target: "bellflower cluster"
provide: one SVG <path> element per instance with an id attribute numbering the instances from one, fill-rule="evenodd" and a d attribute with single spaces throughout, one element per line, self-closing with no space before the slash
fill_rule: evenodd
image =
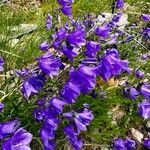
<path id="1" fill-rule="evenodd" d="M 131 150 L 135 148 L 136 148 L 136 142 L 133 140 L 127 137 L 125 140 L 124 140 L 120 138 L 114 140 L 114 146 L 115 150 Z"/>
<path id="2" fill-rule="evenodd" d="M 78 112 L 73 111 L 66 113 L 65 113 L 62 115 L 66 118 L 71 122 L 73 122 L 73 124 L 65 127 L 64 130 L 65 133 L 68 140 L 72 146 L 75 150 L 79 150 L 81 149 L 83 145 L 83 141 L 81 140 L 77 137 L 82 131 L 86 131 L 87 129 L 87 127 L 93 119 L 93 116 L 92 111 L 91 111 L 87 108 L 85 107 L 84 109 Z"/>
<path id="3" fill-rule="evenodd" d="M 64 132 L 66 136 L 67 139 L 72 146 L 75 150 L 79 150 L 82 149 L 83 145 L 83 141 L 82 140 L 78 138 L 78 134 L 75 130 L 75 127 L 73 125 L 69 125 L 64 128 Z"/>
<path id="4" fill-rule="evenodd" d="M 10 121 L 5 123 L 1 123 L 0 126 L 0 139 L 5 141 L 2 144 L 2 150 L 21 150 L 19 149 L 26 150 L 30 150 L 30 146 L 29 145 L 32 139 L 32 134 L 31 134 L 24 129 L 23 128 L 19 128 L 20 126 L 20 121 L 16 120 L 12 120 L 14 121 Z M 6 140 L 4 139 L 7 138 Z M 11 138 L 8 138 L 9 137 Z"/>
<path id="5" fill-rule="evenodd" d="M 112 78 L 120 75 L 125 72 L 129 73 L 133 70 L 129 67 L 129 61 L 125 60 L 122 60 L 116 45 L 119 43 L 119 36 L 123 37 L 125 35 L 124 44 L 134 39 L 134 35 L 127 35 L 118 28 L 120 19 L 123 15 L 122 13 L 118 13 L 112 17 L 109 22 L 104 22 L 103 24 L 95 26 L 93 19 L 84 21 L 74 20 L 72 13 L 72 6 L 73 0 L 57 0 L 61 8 L 60 9 L 65 15 L 69 17 L 69 21 L 64 25 L 60 24 L 53 30 L 54 26 L 52 20 L 53 18 L 49 13 L 46 19 L 46 29 L 47 31 L 51 30 L 50 43 L 47 39 L 39 45 L 39 49 L 44 53 L 37 58 L 37 67 L 33 69 L 27 69 L 17 70 L 16 73 L 22 80 L 22 91 L 27 100 L 31 95 L 39 93 L 38 98 L 41 97 L 37 101 L 35 110 L 33 111 L 33 115 L 36 120 L 41 123 L 41 127 L 39 133 L 45 150 L 52 150 L 56 148 L 56 139 L 57 135 L 56 133 L 59 128 L 59 124 L 65 120 L 66 125 L 63 130 L 67 140 L 71 144 L 73 149 L 80 150 L 83 148 L 84 142 L 81 137 L 81 133 L 88 130 L 87 129 L 94 117 L 93 113 L 89 108 L 89 104 L 84 104 L 82 109 L 76 110 L 71 109 L 66 111 L 65 107 L 74 104 L 80 95 L 81 94 L 88 94 L 95 98 L 96 98 L 98 94 L 95 88 L 97 84 L 96 79 L 99 75 L 105 82 Z M 0 123 L 0 139 L 5 140 L 2 144 L 2 150 L 30 150 L 30 143 L 32 139 L 32 135 L 22 128 L 20 128 L 20 123 L 17 119 L 6 123 Z M 127 86 L 124 91 L 125 96 L 135 101 L 141 95 L 146 99 L 138 105 L 138 111 L 142 117 L 146 119 L 150 118 L 150 104 L 148 100 L 150 99 L 150 83 L 142 83 L 136 87 L 134 86 Z M 136 145 L 135 141 L 127 137 L 125 140 L 119 138 L 114 140 L 114 148 L 117 150 L 128 150 L 135 149 Z M 150 36 L 150 31 L 148 27 L 142 29 L 141 35 L 146 38 Z M 134 74 L 137 78 L 144 79 L 144 73 L 139 70 L 135 70 Z M 123 8 L 124 4 L 124 0 L 116 0 L 115 8 Z M 149 22 L 149 15 L 142 14 L 142 18 L 145 22 Z M 51 84 L 53 87 L 44 86 L 48 77 L 50 77 L 51 81 L 48 85 Z M 2 58 L 0 58 L 0 71 L 2 71 L 4 62 Z M 0 101 L 0 113 L 3 109 L 4 105 Z M 149 141 L 145 141 L 145 146 L 148 147 Z M 104 49 L 103 56 L 98 55 Z M 61 77 L 65 78 L 60 84 Z M 90 33 L 92 33 L 92 39 L 90 39 Z M 43 89 L 44 92 L 39 92 Z M 52 92 L 54 88 L 56 91 Z M 60 76 L 62 72 L 62 76 Z"/>
<path id="6" fill-rule="evenodd" d="M 111 49 L 107 51 L 104 57 L 102 57 L 101 61 L 97 68 L 97 74 L 99 74 L 103 79 L 103 80 L 107 81 L 112 77 L 118 75 L 119 75 L 123 72 L 125 71 L 130 73 L 132 69 L 128 67 L 129 62 L 126 60 L 121 60 L 119 56 L 118 50 L 116 49 Z"/>

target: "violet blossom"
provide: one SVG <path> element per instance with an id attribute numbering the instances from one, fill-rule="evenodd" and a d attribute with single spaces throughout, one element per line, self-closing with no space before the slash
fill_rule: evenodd
<path id="1" fill-rule="evenodd" d="M 90 41 L 86 44 L 86 48 L 85 55 L 91 58 L 96 56 L 97 53 L 100 49 L 100 44 L 94 41 Z"/>
<path id="2" fill-rule="evenodd" d="M 150 139 L 149 138 L 145 140 L 144 141 L 144 145 L 146 148 L 150 148 Z"/>
<path id="3" fill-rule="evenodd" d="M 47 74 L 51 77 L 58 75 L 60 68 L 60 67 L 62 64 L 60 58 L 56 57 L 55 57 L 49 52 L 46 53 L 39 58 L 38 59 L 38 63 L 39 67 L 43 72 Z"/>
<path id="4" fill-rule="evenodd" d="M 141 87 L 140 91 L 142 95 L 143 95 L 145 99 L 149 100 L 150 98 L 150 84 L 148 83 L 144 83 Z"/>
<path id="5" fill-rule="evenodd" d="M 46 41 L 45 41 L 41 43 L 39 47 L 39 49 L 44 51 L 49 49 L 50 47 L 48 42 Z"/>
<path id="6" fill-rule="evenodd" d="M 146 100 L 145 100 L 139 104 L 138 105 L 138 111 L 141 116 L 145 119 L 149 119 L 150 117 L 150 103 Z"/>
<path id="7" fill-rule="evenodd" d="M 46 29 L 49 30 L 52 28 L 52 17 L 49 13 L 47 16 L 46 23 Z"/>
<path id="8" fill-rule="evenodd" d="M 16 132 L 16 131 L 19 127 L 20 125 L 20 121 L 18 120 L 14 120 L 12 121 L 7 122 L 3 123 L 0 123 L 0 139 L 2 139 L 6 138 L 6 137 L 11 135 Z"/>
<path id="9" fill-rule="evenodd" d="M 1 56 L 0 59 L 0 72 L 4 70 L 3 68 L 4 62 L 3 58 Z"/>
<path id="10" fill-rule="evenodd" d="M 116 0 L 116 8 L 120 9 L 124 7 L 124 0 Z"/>
<path id="11" fill-rule="evenodd" d="M 23 128 L 19 128 L 10 139 L 6 140 L 2 145 L 2 150 L 31 150 L 30 146 L 28 145 L 31 143 L 32 139 L 32 134 L 28 132 L 24 129 Z"/>
<path id="12" fill-rule="evenodd" d="M 110 31 L 111 31 L 109 26 L 105 25 L 101 26 L 100 26 L 96 28 L 96 35 L 104 38 L 108 38 L 109 36 Z"/>
<path id="13" fill-rule="evenodd" d="M 150 14 L 142 14 L 141 17 L 143 20 L 143 21 L 148 22 L 150 22 Z"/>
<path id="14" fill-rule="evenodd" d="M 3 111 L 4 107 L 4 103 L 0 102 L 0 113 Z"/>

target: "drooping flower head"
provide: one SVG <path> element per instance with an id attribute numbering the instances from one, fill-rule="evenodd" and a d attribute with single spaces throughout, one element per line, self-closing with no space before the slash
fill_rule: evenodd
<path id="1" fill-rule="evenodd" d="M 70 45 L 75 46 L 79 46 L 80 47 L 85 45 L 86 43 L 85 37 L 85 33 L 83 29 L 79 29 L 77 28 L 76 30 L 70 33 L 67 37 L 67 41 Z"/>
<path id="2" fill-rule="evenodd" d="M 45 41 L 41 43 L 39 47 L 39 49 L 44 51 L 49 49 L 50 47 L 49 43 L 46 41 Z"/>
<path id="3" fill-rule="evenodd" d="M 85 55 L 91 58 L 96 56 L 97 53 L 100 49 L 100 44 L 98 42 L 90 41 L 86 44 L 86 48 Z"/>
<path id="4" fill-rule="evenodd" d="M 113 145 L 115 149 L 116 150 L 134 150 L 132 149 L 136 148 L 136 142 L 133 140 L 127 137 L 125 140 L 124 140 L 120 138 L 114 140 L 114 145 Z"/>
<path id="5" fill-rule="evenodd" d="M 0 102 L 0 112 L 2 112 L 4 108 L 4 103 Z"/>
<path id="6" fill-rule="evenodd" d="M 82 111 L 78 112 L 73 111 L 66 113 L 63 114 L 63 116 L 69 120 L 73 120 L 76 126 L 77 131 L 78 135 L 81 131 L 85 131 L 87 130 L 87 126 L 91 124 L 90 123 L 93 119 L 94 118 L 92 112 L 92 111 L 87 108 L 84 108 Z"/>
<path id="7" fill-rule="evenodd" d="M 67 46 L 63 47 L 64 48 L 60 51 L 66 56 L 67 56 L 70 61 L 73 61 L 76 56 L 77 56 L 79 52 L 79 48 L 77 47 L 70 47 L 72 46 L 68 47 Z"/>
<path id="8" fill-rule="evenodd" d="M 145 119 L 149 119 L 150 117 L 150 103 L 146 100 L 145 100 L 139 104 L 138 105 L 138 111 L 141 116 Z"/>
<path id="9" fill-rule="evenodd" d="M 49 13 L 47 16 L 46 23 L 46 29 L 49 30 L 52 28 L 52 17 Z"/>
<path id="10" fill-rule="evenodd" d="M 128 150 L 132 150 L 136 148 L 136 142 L 133 140 L 127 137 L 125 141 L 125 145 L 127 149 Z"/>
<path id="11" fill-rule="evenodd" d="M 50 105 L 55 109 L 58 114 L 62 113 L 64 106 L 66 103 L 65 101 L 60 98 L 56 97 L 53 97 L 50 101 Z"/>
<path id="12" fill-rule="evenodd" d="M 66 16 L 71 17 L 72 15 L 72 6 L 70 5 L 64 5 L 66 6 L 62 6 L 61 10 Z"/>
<path id="13" fill-rule="evenodd" d="M 141 90 L 140 90 L 142 95 L 143 95 L 145 99 L 149 100 L 150 98 L 150 84 L 149 83 L 145 83 L 141 86 Z"/>
<path id="14" fill-rule="evenodd" d="M 6 137 L 11 135 L 16 132 L 16 131 L 19 127 L 20 125 L 20 121 L 16 120 L 12 120 L 14 121 L 4 122 L 6 123 L 0 123 L 0 139 L 6 138 Z"/>
<path id="15" fill-rule="evenodd" d="M 116 8 L 120 9 L 124 7 L 124 0 L 116 0 Z"/>
<path id="16" fill-rule="evenodd" d="M 75 1 L 73 0 L 57 0 L 59 4 L 64 6 L 69 5 L 70 5 Z"/>
<path id="17" fill-rule="evenodd" d="M 150 148 L 150 139 L 146 139 L 145 141 L 144 139 L 144 145 L 146 148 Z"/>
<path id="18" fill-rule="evenodd" d="M 119 75 L 124 72 L 125 72 L 125 71 L 130 73 L 132 69 L 128 67 L 129 62 L 126 60 L 121 60 L 119 56 L 119 52 L 115 49 L 111 49 L 106 52 L 106 53 L 102 58 L 98 66 L 97 67 L 97 72 L 96 70 L 97 74 L 98 74 L 104 79 L 102 80 L 109 81 L 107 80 L 114 76 Z"/>
<path id="19" fill-rule="evenodd" d="M 30 77 L 25 80 L 24 81 L 22 87 L 22 91 L 25 97 L 28 98 L 29 98 L 31 94 L 35 94 L 39 92 L 40 89 L 44 86 L 45 80 L 46 80 L 44 75 L 40 74 L 42 75 L 38 75 L 34 76 L 34 75 Z"/>
<path id="20" fill-rule="evenodd" d="M 142 78 L 140 79 L 144 78 L 144 72 L 143 72 L 139 70 L 135 70 L 135 76 L 138 78 Z"/>
<path id="21" fill-rule="evenodd" d="M 141 95 L 140 94 L 136 88 L 132 87 L 131 87 L 129 88 L 128 88 L 124 90 L 124 94 L 125 96 L 134 100 L 138 99 L 137 98 L 137 96 Z"/>
<path id="22" fill-rule="evenodd" d="M 3 68 L 4 62 L 3 58 L 1 56 L 0 59 L 0 72 L 4 70 Z"/>
<path id="23" fill-rule="evenodd" d="M 142 14 L 141 17 L 143 20 L 143 21 L 148 22 L 150 22 L 150 14 Z"/>
<path id="24" fill-rule="evenodd" d="M 39 58 L 38 59 L 38 64 L 40 69 L 46 74 L 47 74 L 51 77 L 58 75 L 60 68 L 60 67 L 62 64 L 60 58 L 56 57 L 55 57 L 49 52 L 46 53 Z"/>
<path id="25" fill-rule="evenodd" d="M 125 147 L 124 140 L 123 140 L 119 138 L 117 139 L 115 139 L 114 142 L 114 146 L 115 150 L 125 150 Z"/>
<path id="26" fill-rule="evenodd" d="M 69 125 L 64 128 L 64 132 L 66 136 L 67 139 L 72 146 L 75 150 L 81 150 L 83 146 L 83 141 L 77 137 L 78 135 L 78 134 L 75 130 L 74 126 L 73 125 Z"/>
<path id="27" fill-rule="evenodd" d="M 2 150 L 31 150 L 30 146 L 28 145 L 31 143 L 32 139 L 32 134 L 28 132 L 24 129 L 23 128 L 19 128 L 10 139 L 6 140 L 2 145 Z"/>
<path id="28" fill-rule="evenodd" d="M 108 38 L 109 36 L 110 31 L 111 31 L 109 26 L 105 25 L 101 26 L 96 28 L 96 35 L 104 38 Z"/>

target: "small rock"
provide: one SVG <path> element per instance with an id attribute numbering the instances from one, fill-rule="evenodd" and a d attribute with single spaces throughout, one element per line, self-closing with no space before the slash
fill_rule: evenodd
<path id="1" fill-rule="evenodd" d="M 139 142 L 139 143 L 143 143 L 142 142 L 144 135 L 140 132 L 137 130 L 133 128 L 130 129 L 132 134 L 133 138 Z"/>

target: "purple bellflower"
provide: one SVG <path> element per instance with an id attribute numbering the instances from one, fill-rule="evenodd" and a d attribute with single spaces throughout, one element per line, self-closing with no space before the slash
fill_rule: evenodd
<path id="1" fill-rule="evenodd" d="M 136 148 L 136 142 L 133 140 L 127 137 L 125 140 L 124 140 L 120 138 L 114 140 L 114 146 L 115 150 L 131 150 L 135 148 Z"/>
<path id="2" fill-rule="evenodd" d="M 75 130 L 74 126 L 73 125 L 69 125 L 64 128 L 64 132 L 66 136 L 67 139 L 74 149 L 75 150 L 81 150 L 83 146 L 83 141 L 77 137 L 78 135 L 78 134 Z"/>
<path id="3" fill-rule="evenodd" d="M 67 42 L 72 46 L 79 46 L 80 47 L 85 45 L 86 43 L 84 30 L 83 29 L 79 29 L 77 28 L 76 30 L 71 33 L 67 36 Z"/>
<path id="4" fill-rule="evenodd" d="M 110 31 L 110 27 L 106 25 L 98 27 L 96 29 L 96 35 L 104 38 L 108 38 L 109 36 Z"/>
<path id="5" fill-rule="evenodd" d="M 40 44 L 39 49 L 44 51 L 49 49 L 50 47 L 48 42 L 46 41 L 44 41 L 44 42 Z"/>
<path id="6" fill-rule="evenodd" d="M 114 140 L 114 145 L 113 145 L 115 149 L 116 150 L 125 150 L 125 145 L 124 140 L 123 140 L 119 138 Z"/>
<path id="7" fill-rule="evenodd" d="M 73 0 L 57 0 L 59 4 L 63 6 L 70 5 L 75 1 Z"/>
<path id="8" fill-rule="evenodd" d="M 38 59 L 39 68 L 45 73 L 49 75 L 51 77 L 58 75 L 60 68 L 60 67 L 62 64 L 60 58 L 56 57 L 55 57 L 49 52 L 46 53 L 39 58 Z"/>
<path id="9" fill-rule="evenodd" d="M 46 30 L 50 30 L 52 27 L 52 17 L 49 13 L 47 16 L 46 23 Z"/>
<path id="10" fill-rule="evenodd" d="M 77 70 L 73 69 L 71 70 L 70 75 L 70 81 L 79 85 L 77 86 L 79 87 L 81 92 L 83 93 L 87 93 L 91 91 L 95 86 L 96 84 L 96 80 L 95 67 L 92 67 L 81 65 Z"/>
<path id="11" fill-rule="evenodd" d="M 136 69 L 135 74 L 136 77 L 141 79 L 144 78 L 144 72 L 140 71 L 141 70 L 137 70 Z"/>
<path id="12" fill-rule="evenodd" d="M 136 100 L 138 98 L 136 97 L 140 95 L 140 94 L 137 90 L 136 88 L 132 87 L 129 88 L 124 90 L 124 95 L 127 97 L 133 99 L 131 100 Z"/>
<path id="13" fill-rule="evenodd" d="M 79 49 L 78 47 L 70 47 L 72 46 L 68 47 L 67 46 L 63 47 L 64 48 L 60 51 L 66 56 L 67 56 L 70 61 L 73 61 L 74 60 L 74 56 L 75 57 L 78 55 Z"/>
<path id="14" fill-rule="evenodd" d="M 2 139 L 6 138 L 6 137 L 11 135 L 15 132 L 17 132 L 15 131 L 19 128 L 20 124 L 20 121 L 16 120 L 12 120 L 14 121 L 10 121 L 5 123 L 0 123 L 0 139 Z"/>
<path id="15" fill-rule="evenodd" d="M 119 54 L 117 50 L 112 49 L 112 50 L 107 51 L 105 55 L 101 60 L 101 61 L 96 70 L 97 74 L 98 74 L 102 77 L 104 81 L 108 81 L 111 77 L 118 75 L 119 75 L 123 72 L 125 71 L 130 72 L 131 70 L 128 65 L 130 63 L 126 60 L 122 60 L 119 58 Z"/>
<path id="16" fill-rule="evenodd" d="M 145 100 L 139 104 L 138 105 L 138 111 L 141 116 L 145 119 L 149 119 L 150 117 L 150 103 L 146 100 Z"/>
<path id="17" fill-rule="evenodd" d="M 53 97 L 50 101 L 51 107 L 53 107 L 59 115 L 60 114 L 61 114 L 66 103 L 65 101 L 60 98 L 57 97 Z"/>
<path id="18" fill-rule="evenodd" d="M 63 86 L 65 87 L 61 90 L 60 95 L 60 96 L 64 98 L 66 102 L 70 104 L 75 102 L 75 100 L 80 94 L 80 90 L 78 84 L 75 82 L 69 81 Z"/>
<path id="19" fill-rule="evenodd" d="M 141 17 L 143 20 L 143 21 L 148 22 L 150 22 L 150 14 L 142 14 Z"/>
<path id="20" fill-rule="evenodd" d="M 124 0 L 116 0 L 116 8 L 119 9 L 123 8 L 124 6 Z"/>
<path id="21" fill-rule="evenodd" d="M 35 94 L 39 92 L 39 91 L 44 85 L 45 79 L 44 75 L 39 75 L 35 76 L 32 76 L 25 80 L 24 81 L 22 87 L 22 91 L 25 97 L 28 98 L 29 98 L 31 94 Z"/>
<path id="22" fill-rule="evenodd" d="M 2 112 L 4 108 L 4 103 L 0 102 L 0 112 Z"/>
<path id="23" fill-rule="evenodd" d="M 0 59 L 0 72 L 4 70 L 3 68 L 4 62 L 3 58 L 1 56 Z"/>
<path id="24" fill-rule="evenodd" d="M 30 146 L 28 145 L 31 143 L 32 139 L 32 134 L 28 132 L 22 128 L 19 128 L 10 139 L 6 140 L 2 145 L 2 150 L 31 150 Z"/>
<path id="25" fill-rule="evenodd" d="M 136 142 L 135 141 L 130 139 L 131 138 L 126 138 L 125 142 L 125 146 L 127 149 L 128 150 L 134 150 L 132 149 L 136 148 Z"/>
<path id="26" fill-rule="evenodd" d="M 141 86 L 141 90 L 140 90 L 142 95 L 143 95 L 145 99 L 150 100 L 150 84 L 146 83 Z"/>
<path id="27" fill-rule="evenodd" d="M 87 129 L 87 127 L 93 119 L 93 116 L 92 111 L 88 110 L 90 109 L 85 108 L 80 112 L 78 113 L 73 111 L 66 113 L 63 114 L 63 116 L 69 120 L 74 120 L 75 125 L 76 125 L 78 135 L 81 131 L 86 131 Z"/>
<path id="28" fill-rule="evenodd" d="M 86 48 L 85 55 L 91 58 L 96 56 L 97 53 L 100 49 L 100 44 L 96 42 L 92 41 L 91 41 L 86 44 Z"/>
<path id="29" fill-rule="evenodd" d="M 70 5 L 64 5 L 66 6 L 62 6 L 61 10 L 66 16 L 71 17 L 72 15 L 72 6 Z"/>
<path id="30" fill-rule="evenodd" d="M 146 139 L 145 141 L 144 139 L 144 145 L 146 148 L 150 148 L 150 139 Z"/>

